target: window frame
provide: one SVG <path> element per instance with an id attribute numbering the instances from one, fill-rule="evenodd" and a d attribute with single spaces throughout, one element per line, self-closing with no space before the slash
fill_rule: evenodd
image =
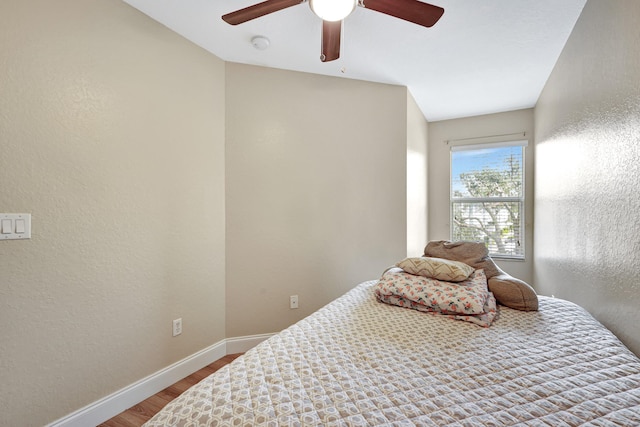
<path id="1" fill-rule="evenodd" d="M 521 255 L 504 254 L 491 252 L 489 253 L 492 258 L 499 259 L 521 261 L 526 261 L 526 203 L 526 163 L 525 159 L 528 140 L 506 140 L 508 141 L 453 145 L 450 146 L 449 201 L 450 239 L 453 240 L 455 224 L 454 217 L 454 205 L 462 203 L 519 203 L 519 230 Z M 521 147 L 522 152 L 521 163 L 521 197 L 466 197 L 454 198 L 453 193 L 453 152 L 487 149 L 494 148 L 505 148 L 507 147 Z"/>

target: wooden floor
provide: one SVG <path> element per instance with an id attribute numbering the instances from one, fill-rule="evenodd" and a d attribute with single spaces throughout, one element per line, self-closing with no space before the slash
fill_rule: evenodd
<path id="1" fill-rule="evenodd" d="M 138 427 L 147 421 L 163 408 L 167 404 L 189 388 L 219 369 L 232 361 L 242 354 L 231 354 L 220 359 L 149 398 L 101 424 L 97 427 Z"/>

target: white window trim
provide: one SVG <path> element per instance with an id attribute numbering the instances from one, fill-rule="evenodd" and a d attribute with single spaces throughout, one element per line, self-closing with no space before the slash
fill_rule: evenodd
<path id="1" fill-rule="evenodd" d="M 449 183 L 450 187 L 449 191 L 450 207 L 449 217 L 450 225 L 450 237 L 454 234 L 455 221 L 453 219 L 454 203 L 512 202 L 517 202 L 521 203 L 520 236 L 522 251 L 522 255 L 514 255 L 490 253 L 491 258 L 500 259 L 522 261 L 526 260 L 526 190 L 526 165 L 525 158 L 528 145 L 528 140 L 507 140 L 498 142 L 484 142 L 460 144 L 450 144 L 450 172 Z M 452 196 L 452 158 L 451 153 L 460 151 L 508 147 L 523 147 L 522 154 L 522 197 L 499 197 L 479 198 L 467 197 L 454 199 Z"/>
<path id="2" fill-rule="evenodd" d="M 528 140 L 515 140 L 513 141 L 489 142 L 485 143 L 463 144 L 452 144 L 450 147 L 450 151 L 461 151 L 478 149 L 485 148 L 487 149 L 492 148 L 515 147 L 519 146 L 524 147 L 528 147 Z"/>

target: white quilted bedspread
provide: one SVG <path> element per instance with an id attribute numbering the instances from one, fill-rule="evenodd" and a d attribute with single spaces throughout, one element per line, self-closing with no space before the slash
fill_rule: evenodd
<path id="1" fill-rule="evenodd" d="M 310 316 L 269 339 L 184 393 L 148 422 L 146 426 L 381 426 L 640 426 L 640 360 L 628 350 L 608 331 L 581 308 L 563 300 L 540 297 L 540 312 L 521 312 L 500 306 L 497 321 L 488 328 L 377 302 L 372 290 L 374 281 L 364 283 Z"/>

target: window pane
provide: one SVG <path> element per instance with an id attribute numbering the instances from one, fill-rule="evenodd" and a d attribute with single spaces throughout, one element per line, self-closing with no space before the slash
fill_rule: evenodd
<path id="1" fill-rule="evenodd" d="M 451 190 L 452 240 L 484 241 L 492 255 L 512 256 L 520 258 L 524 257 L 524 233 L 523 228 L 524 198 L 523 166 L 524 144 L 514 141 L 514 144 L 505 143 L 457 147 L 452 147 L 451 160 Z"/>
<path id="2" fill-rule="evenodd" d="M 454 202 L 452 204 L 453 225 L 452 230 L 453 234 L 452 240 L 484 241 L 492 255 L 523 256 L 524 252 L 521 233 L 521 215 L 523 202 Z"/>
<path id="3" fill-rule="evenodd" d="M 467 197 L 485 198 L 490 197 L 519 197 L 523 196 L 522 175 L 522 169 L 523 147 L 518 146 L 472 149 L 452 152 L 452 169 L 451 184 L 452 198 Z"/>

